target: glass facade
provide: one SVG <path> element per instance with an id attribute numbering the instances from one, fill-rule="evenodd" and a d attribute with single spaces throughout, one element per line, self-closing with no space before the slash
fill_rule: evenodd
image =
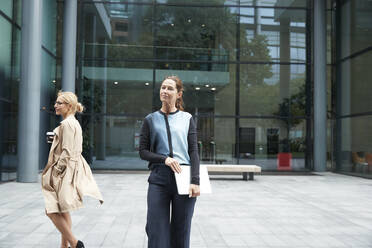
<path id="1" fill-rule="evenodd" d="M 372 127 L 372 100 L 369 93 L 372 92 L 372 86 L 370 79 L 372 75 L 370 69 L 372 65 L 372 2 L 359 0 L 357 1 L 340 1 L 340 4 L 336 11 L 336 25 L 337 51 L 335 61 L 337 75 L 336 76 L 336 95 L 335 99 L 336 109 L 336 128 L 337 132 L 335 149 L 337 158 L 336 163 L 336 169 L 340 171 L 357 175 L 372 177 L 372 139 L 370 131 Z"/>
<path id="2" fill-rule="evenodd" d="M 82 125 L 84 134 L 84 156 L 94 169 L 147 169 L 147 163 L 139 159 L 138 153 L 140 128 L 146 115 L 160 108 L 159 86 L 166 75 L 177 75 L 183 80 L 185 88 L 184 99 L 187 111 L 193 115 L 197 124 L 199 151 L 202 163 L 257 164 L 265 171 L 313 171 L 313 65 L 313 0 L 208 0 L 204 1 L 168 0 L 149 0 L 133 1 L 111 0 L 107 1 L 78 1 L 77 22 L 76 92 L 87 109 L 78 118 Z M 328 0 L 326 4 L 327 16 L 327 56 L 328 170 L 368 177 L 372 175 L 372 144 L 369 132 L 372 115 L 371 89 L 369 79 L 372 56 L 372 5 L 370 1 L 356 0 Z M 21 46 L 21 0 L 3 0 L 0 4 L 0 110 L 0 181 L 14 179 L 17 168 L 17 136 Z M 49 149 L 44 134 L 57 126 L 60 119 L 54 115 L 53 106 L 56 93 L 61 87 L 61 67 L 64 1 L 42 0 L 42 60 L 41 64 L 40 169 L 44 167 Z"/>
<path id="3" fill-rule="evenodd" d="M 20 25 L 17 18 L 20 16 L 21 10 L 20 1 L 5 0 L 7 1 L 1 1 L 0 8 L 0 31 L 1 29 L 0 43 L 0 120 L 0 181 L 7 180 L 15 178 L 15 174 L 17 165 L 17 129 L 16 129 L 18 117 L 18 88 L 20 76 Z"/>
<path id="4" fill-rule="evenodd" d="M 137 2 L 105 1 L 92 3 L 82 2 L 79 6 L 79 18 L 80 26 L 78 44 L 79 77 L 77 91 L 87 108 L 82 120 L 86 140 L 85 153 L 93 168 L 100 169 L 118 168 L 123 169 L 146 169 L 147 164 L 138 157 L 139 134 L 143 119 L 147 114 L 160 108 L 159 86 L 166 75 L 178 75 L 183 81 L 186 89 L 184 96 L 187 111 L 192 114 L 197 122 L 201 163 L 260 164 L 264 170 L 277 170 L 283 156 L 290 155 L 292 164 L 285 169 L 300 170 L 310 169 L 310 165 L 306 163 L 306 148 L 309 135 L 307 127 L 310 113 L 306 108 L 309 92 L 306 86 L 309 82 L 306 64 L 310 59 L 307 55 L 308 44 L 307 30 L 310 26 L 307 22 L 308 9 L 307 1 L 295 1 L 291 4 L 285 1 L 216 1 L 145 1 Z"/>
<path id="5" fill-rule="evenodd" d="M 0 42 L 0 126 L 0 181 L 4 181 L 11 180 L 16 178 L 17 162 L 18 110 L 18 98 L 19 90 L 21 59 L 21 0 L 5 0 L 0 2 L 0 27 L 1 31 Z M 40 142 L 39 140 L 40 152 L 40 169 L 43 168 L 47 159 L 49 148 L 45 141 L 45 133 L 53 127 L 57 125 L 57 120 L 53 112 L 53 103 L 55 99 L 57 71 L 57 35 L 58 6 L 57 1 L 43 0 L 42 27 L 41 90 Z"/>

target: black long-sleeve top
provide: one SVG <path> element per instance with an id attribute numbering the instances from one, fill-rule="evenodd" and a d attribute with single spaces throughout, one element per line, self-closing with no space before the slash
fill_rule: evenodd
<path id="1" fill-rule="evenodd" d="M 177 111 L 167 115 L 160 111 L 157 111 L 150 114 L 145 118 L 141 131 L 139 152 L 141 159 L 149 161 L 149 168 L 156 164 L 164 164 L 167 157 L 171 157 L 177 160 L 182 165 L 191 165 L 191 183 L 199 185 L 199 169 L 200 165 L 198 153 L 196 125 L 190 113 L 177 110 Z"/>

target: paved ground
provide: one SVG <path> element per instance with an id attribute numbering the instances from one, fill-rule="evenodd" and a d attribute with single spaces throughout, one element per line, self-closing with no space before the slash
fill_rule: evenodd
<path id="1" fill-rule="evenodd" d="M 254 181 L 242 181 L 240 176 L 213 176 L 212 185 L 214 194 L 201 196 L 198 200 L 193 221 L 191 244 L 191 248 L 212 247 L 283 247 L 287 248 L 296 247 L 354 247 L 363 248 L 372 247 L 372 180 L 329 173 L 325 173 L 317 176 L 256 176 Z M 146 247 L 146 237 L 145 233 L 147 173 L 134 174 L 129 172 L 118 174 L 94 174 L 106 201 L 101 207 L 95 201 L 87 199 L 85 208 L 73 213 L 73 229 L 77 237 L 83 240 L 88 248 L 97 247 Z M 59 234 L 44 214 L 42 197 L 39 184 L 35 183 L 28 184 L 12 182 L 0 185 L 0 248 L 15 247 L 29 248 L 34 247 L 59 247 Z"/>

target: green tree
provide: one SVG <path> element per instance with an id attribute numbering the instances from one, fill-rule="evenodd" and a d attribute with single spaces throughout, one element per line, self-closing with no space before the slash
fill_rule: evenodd
<path id="1" fill-rule="evenodd" d="M 241 38 L 240 42 L 241 50 L 240 56 L 242 61 L 266 62 L 271 60 L 270 53 L 268 47 L 268 43 L 265 35 L 256 35 L 255 37 L 248 41 L 246 37 L 242 37 L 243 36 L 245 31 L 241 32 Z M 270 64 L 249 64 L 241 67 L 241 84 L 248 86 L 257 85 L 262 85 L 265 78 L 271 78 L 273 75 Z"/>

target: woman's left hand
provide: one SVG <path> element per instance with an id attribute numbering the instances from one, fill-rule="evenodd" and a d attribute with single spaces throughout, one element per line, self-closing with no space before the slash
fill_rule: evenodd
<path id="1" fill-rule="evenodd" d="M 200 186 L 195 184 L 190 184 L 189 193 L 189 195 L 190 199 L 191 197 L 195 197 L 200 196 Z"/>

